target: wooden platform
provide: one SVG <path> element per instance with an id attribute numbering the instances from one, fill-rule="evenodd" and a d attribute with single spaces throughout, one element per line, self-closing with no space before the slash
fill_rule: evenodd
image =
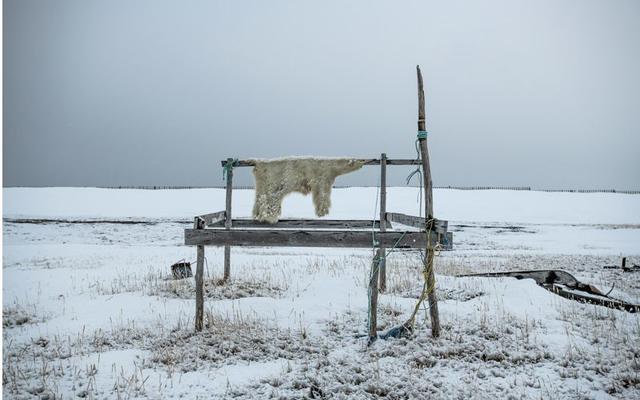
<path id="1" fill-rule="evenodd" d="M 385 221 L 375 220 L 296 219 L 283 219 L 273 224 L 266 223 L 250 219 L 233 219 L 230 224 L 226 223 L 225 210 L 196 217 L 193 229 L 185 229 L 185 245 L 260 247 L 265 246 L 298 247 L 386 248 L 411 249 L 423 249 L 427 247 L 427 240 L 430 240 L 429 247 L 450 250 L 453 240 L 452 233 L 447 232 L 448 221 L 433 220 L 431 229 L 427 230 L 425 218 L 398 213 L 385 213 Z M 402 229 L 394 229 L 394 224 L 402 225 Z M 381 231 L 381 224 L 385 229 Z"/>

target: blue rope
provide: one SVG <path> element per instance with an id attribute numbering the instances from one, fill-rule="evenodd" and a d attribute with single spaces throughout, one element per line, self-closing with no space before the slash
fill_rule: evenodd
<path id="1" fill-rule="evenodd" d="M 426 131 L 418 131 L 417 136 L 418 139 L 426 139 L 427 137 L 428 132 Z"/>
<path id="2" fill-rule="evenodd" d="M 224 166 L 223 169 L 223 180 L 227 180 L 226 179 L 228 175 L 233 169 L 234 167 L 238 165 L 238 159 L 236 158 L 237 159 L 233 159 L 232 162 L 227 161 Z"/>

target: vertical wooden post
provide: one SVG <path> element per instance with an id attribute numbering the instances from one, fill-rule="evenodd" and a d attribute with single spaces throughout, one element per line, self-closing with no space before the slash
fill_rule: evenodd
<path id="1" fill-rule="evenodd" d="M 377 339 L 377 312 L 378 290 L 378 280 L 380 261 L 381 261 L 380 254 L 381 249 L 378 248 L 372 262 L 368 291 L 369 295 L 369 324 L 368 328 L 369 344 L 370 344 Z"/>
<path id="2" fill-rule="evenodd" d="M 195 276 L 196 294 L 195 331 L 201 331 L 203 327 L 204 301 L 204 286 L 203 282 L 204 264 L 205 251 L 203 245 L 197 245 L 197 267 Z M 204 220 L 196 216 L 194 223 L 194 229 L 204 229 Z"/>
<path id="3" fill-rule="evenodd" d="M 381 153 L 381 167 L 380 190 L 380 231 L 385 233 L 386 229 L 385 213 L 386 215 L 386 162 L 387 158 L 386 153 Z M 379 251 L 381 258 L 379 265 L 379 288 L 380 292 L 386 291 L 386 251 L 385 247 L 381 245 Z"/>
<path id="4" fill-rule="evenodd" d="M 418 108 L 418 129 L 419 133 L 424 132 L 424 136 L 419 136 L 419 142 L 422 161 L 423 171 L 425 202 L 425 213 L 427 234 L 432 233 L 433 223 L 433 210 L 432 183 L 426 134 L 425 99 L 422 74 L 418 65 L 417 68 L 418 94 L 419 107 Z M 426 257 L 424 265 L 427 276 L 427 284 L 429 308 L 432 326 L 432 337 L 438 337 L 440 333 L 440 326 L 437 299 L 435 289 L 435 276 L 433 268 L 434 250 L 431 246 L 429 241 L 427 241 L 426 252 Z"/>
<path id="5" fill-rule="evenodd" d="M 225 229 L 229 230 L 232 226 L 232 195 L 233 173 L 233 161 L 232 157 L 227 159 L 226 180 L 226 202 L 225 225 Z M 224 268 L 223 281 L 226 282 L 230 277 L 230 267 L 231 247 L 228 245 L 224 245 Z"/>

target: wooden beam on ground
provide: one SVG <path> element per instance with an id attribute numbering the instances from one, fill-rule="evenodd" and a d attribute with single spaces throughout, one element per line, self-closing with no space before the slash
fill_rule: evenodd
<path id="1" fill-rule="evenodd" d="M 424 232 L 377 232 L 375 236 L 376 244 L 372 242 L 372 231 L 321 230 L 240 229 L 231 230 L 217 229 L 185 229 L 185 245 L 222 246 L 261 247 L 267 246 L 294 247 L 327 247 L 350 248 L 368 248 L 377 247 L 413 249 L 425 248 L 427 236 Z M 433 248 L 437 243 L 437 235 L 432 235 L 429 247 Z"/>
<path id="2" fill-rule="evenodd" d="M 281 219 L 277 222 L 272 224 L 251 219 L 232 219 L 232 226 L 239 228 L 269 228 L 273 229 L 280 228 L 286 229 L 293 228 L 341 229 L 380 229 L 380 220 L 357 220 L 313 219 Z M 215 227 L 220 227 L 224 226 L 224 221 L 220 221 L 208 226 Z M 386 222 L 386 227 L 391 228 L 390 224 Z"/>
<path id="3" fill-rule="evenodd" d="M 387 159 L 386 162 L 387 165 L 420 165 L 422 161 L 413 159 Z M 255 166 L 255 160 L 238 160 L 234 165 L 234 167 L 248 167 Z M 355 159 L 355 160 L 363 162 L 363 165 L 381 165 L 381 159 Z M 228 160 L 224 160 L 220 162 L 223 167 L 227 164 Z M 230 161 L 233 162 L 233 160 Z"/>

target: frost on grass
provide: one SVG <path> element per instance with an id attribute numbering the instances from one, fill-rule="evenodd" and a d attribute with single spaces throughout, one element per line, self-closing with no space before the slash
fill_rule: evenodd
<path id="1" fill-rule="evenodd" d="M 303 357 L 314 356 L 323 351 L 320 344 L 315 340 L 310 339 L 305 331 L 294 331 L 286 329 L 281 329 L 271 324 L 238 316 L 230 317 L 215 316 L 207 312 L 204 331 L 197 333 L 190 329 L 176 331 L 157 341 L 153 346 L 150 361 L 171 371 L 186 372 L 202 369 L 214 369 L 226 365 L 250 362 L 261 362 L 282 359 L 293 360 Z"/>
<path id="2" fill-rule="evenodd" d="M 79 397 L 110 397 L 121 390 L 133 394 L 132 390 L 142 394 L 136 372 L 129 376 L 117 376 L 114 383 L 114 392 L 98 392 L 96 382 L 97 369 L 95 364 L 86 361 L 97 355 L 99 361 L 100 355 L 112 351 L 150 347 L 160 329 L 142 329 L 132 324 L 124 326 L 118 326 L 106 331 L 100 329 L 90 333 L 84 331 L 76 335 L 58 336 L 41 336 L 26 342 L 14 342 L 5 336 L 3 344 L 3 393 L 5 397 L 18 399 L 25 398 L 56 399 L 68 394 L 70 388 Z M 139 360 L 141 371 L 144 365 L 144 360 Z"/>
<path id="3" fill-rule="evenodd" d="M 34 309 L 15 304 L 17 305 L 3 307 L 3 328 L 6 329 L 45 321 L 45 317 L 38 316 Z"/>
<path id="4" fill-rule="evenodd" d="M 417 299 L 422 295 L 424 280 L 421 261 L 417 257 L 409 258 L 405 257 L 390 262 L 387 268 L 387 288 L 385 293 L 396 295 L 407 298 L 412 298 Z M 436 288 L 438 300 L 451 300 L 463 302 L 479 297 L 485 294 L 478 286 L 472 285 L 456 285 L 449 287 L 445 287 L 440 285 Z M 444 268 L 450 269 L 454 268 L 451 262 L 446 263 L 443 268 L 441 260 L 437 260 L 436 265 L 437 270 Z"/>
<path id="5" fill-rule="evenodd" d="M 186 299 L 195 299 L 195 285 L 194 278 L 189 278 L 177 280 L 168 274 L 151 270 L 141 275 L 131 274 L 123 274 L 107 282 L 96 280 L 89 289 L 101 295 L 113 295 L 125 293 L 140 292 L 152 296 Z M 208 278 L 204 280 L 205 290 L 204 294 L 206 298 L 214 300 L 235 299 L 250 297 L 265 297 L 280 298 L 286 289 L 286 285 L 268 279 L 260 279 L 252 276 L 247 279 L 234 279 L 224 282 L 219 279 Z"/>
<path id="6" fill-rule="evenodd" d="M 235 390 L 234 395 L 241 398 L 268 397 L 288 399 L 314 395 L 319 398 L 346 398 L 365 399 L 376 398 L 407 399 L 460 397 L 465 398 L 476 394 L 476 387 L 472 383 L 491 377 L 503 379 L 509 375 L 509 369 L 516 366 L 520 368 L 553 361 L 553 355 L 543 349 L 524 345 L 516 340 L 502 341 L 496 331 L 468 330 L 445 325 L 441 339 L 433 340 L 423 326 L 412 339 L 379 340 L 370 349 L 365 349 L 361 342 L 342 350 L 334 349 L 329 355 L 320 353 L 302 360 L 298 367 L 278 379 L 275 387 L 271 381 L 258 382 L 245 388 Z M 459 374 L 462 385 L 448 385 L 448 378 Z M 515 385 L 504 384 L 503 393 L 517 392 Z M 479 363 L 483 364 L 482 371 L 478 367 Z M 496 390 L 493 386 L 484 390 Z"/>
<path id="7" fill-rule="evenodd" d="M 577 338 L 561 351 L 554 350 L 554 346 L 547 344 L 542 336 L 547 328 L 544 323 L 511 316 L 480 315 L 477 320 L 443 324 L 442 336 L 436 339 L 430 336 L 428 327 L 419 326 L 414 337 L 407 339 L 378 340 L 368 349 L 352 335 L 352 318 L 343 317 L 330 322 L 326 331 L 331 341 L 331 334 L 341 345 L 331 346 L 330 353 L 318 352 L 302 357 L 294 368 L 278 377 L 260 381 L 231 391 L 230 395 L 239 398 L 279 398 L 284 399 L 307 398 L 363 399 L 482 398 L 496 397 L 517 399 L 524 398 L 590 398 L 594 392 L 621 398 L 633 397 L 640 388 L 638 376 L 638 345 L 640 341 L 637 329 L 628 330 L 623 324 L 616 324 L 616 333 L 607 335 L 593 347 L 593 343 L 583 343 L 581 335 L 596 337 L 602 336 L 602 331 L 611 321 L 603 316 L 594 325 L 594 332 L 588 333 L 579 327 L 567 326 L 567 333 Z"/>
<path id="8" fill-rule="evenodd" d="M 249 280 L 232 280 L 225 282 L 218 279 L 206 279 L 204 282 L 204 296 L 208 299 L 216 300 L 231 299 L 237 299 L 251 297 L 268 297 L 279 298 L 285 290 L 269 282 L 255 279 Z M 176 280 L 168 279 L 161 282 L 149 290 L 149 295 L 156 295 L 166 297 L 186 299 L 195 299 L 195 283 L 190 279 Z"/>

